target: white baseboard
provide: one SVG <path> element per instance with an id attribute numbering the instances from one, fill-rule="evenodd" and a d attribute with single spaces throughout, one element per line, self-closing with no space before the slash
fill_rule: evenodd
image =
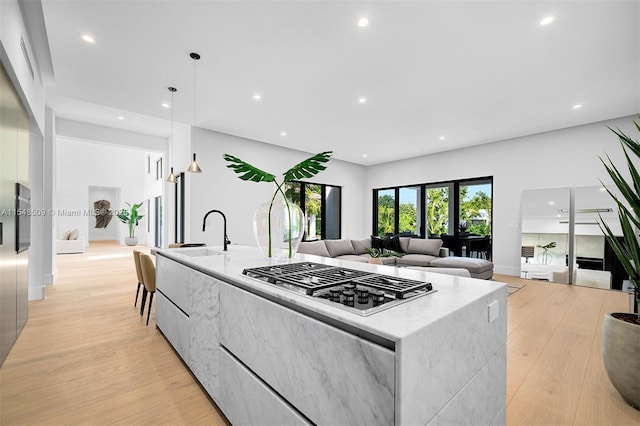
<path id="1" fill-rule="evenodd" d="M 494 263 L 494 273 L 496 274 L 500 274 L 514 276 L 520 276 L 520 269 L 519 267 L 515 267 L 502 265 L 495 265 Z"/>
<path id="2" fill-rule="evenodd" d="M 44 283 L 43 281 L 44 286 L 47 286 L 52 285 L 55 283 L 56 279 L 56 275 L 54 274 L 45 274 L 43 277 Z"/>

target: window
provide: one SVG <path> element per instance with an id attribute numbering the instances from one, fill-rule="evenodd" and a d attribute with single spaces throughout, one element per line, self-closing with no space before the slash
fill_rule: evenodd
<path id="1" fill-rule="evenodd" d="M 162 163 L 162 157 L 156 161 L 156 180 L 161 180 L 163 176 Z"/>
<path id="2" fill-rule="evenodd" d="M 459 186 L 459 231 L 484 236 L 491 235 L 491 230 L 492 186 L 491 181 L 481 181 L 476 180 L 469 182 L 462 182 Z"/>
<path id="3" fill-rule="evenodd" d="M 150 201 L 148 198 L 146 201 L 146 208 L 145 213 L 147 226 L 147 230 L 148 234 L 151 230 L 150 228 L 151 222 L 150 217 L 149 215 L 151 211 L 150 205 Z"/>
<path id="4" fill-rule="evenodd" d="M 161 248 L 162 246 L 162 198 L 163 197 L 159 196 L 155 198 L 154 204 L 155 210 L 155 247 Z"/>
<path id="5" fill-rule="evenodd" d="M 398 233 L 408 235 L 421 235 L 422 224 L 421 217 L 422 203 L 420 202 L 422 189 L 419 185 L 415 187 L 405 187 L 399 188 L 399 201 L 398 228 Z"/>
<path id="6" fill-rule="evenodd" d="M 375 233 L 377 235 L 395 234 L 395 210 L 396 212 L 395 202 L 396 198 L 394 189 L 390 189 L 388 190 L 382 190 L 378 191 L 376 208 L 377 214 L 377 229 Z"/>
<path id="7" fill-rule="evenodd" d="M 390 188 L 373 189 L 373 235 L 403 234 L 423 237 L 438 237 L 446 234 L 458 236 L 461 232 L 485 236 L 491 236 L 492 208 L 492 177 L 477 178 L 436 183 L 430 183 Z"/>
<path id="8" fill-rule="evenodd" d="M 147 174 L 151 174 L 151 162 L 150 155 L 148 155 L 146 156 L 147 164 Z"/>
<path id="9" fill-rule="evenodd" d="M 426 186 L 426 198 L 425 202 L 426 206 L 427 236 L 437 236 L 449 233 L 449 218 L 450 214 L 449 209 L 449 186 Z"/>
<path id="10" fill-rule="evenodd" d="M 286 196 L 303 210 L 306 220 L 304 240 L 329 239 L 338 239 L 341 235 L 341 188 L 337 186 L 302 182 L 291 182 L 286 185 L 285 192 Z"/>

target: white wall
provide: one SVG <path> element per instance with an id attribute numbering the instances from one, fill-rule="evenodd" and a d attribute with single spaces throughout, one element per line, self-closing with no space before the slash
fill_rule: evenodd
<path id="1" fill-rule="evenodd" d="M 18 1 L 14 0 L 1 0 L 0 5 L 0 58 L 30 116 L 31 131 L 40 135 L 44 133 L 45 92 L 38 66 L 38 59 L 35 55 L 32 46 L 32 41 L 22 15 Z M 31 75 L 21 49 L 21 37 L 25 42 L 34 72 L 34 79 Z"/>
<path id="2" fill-rule="evenodd" d="M 139 149 L 148 151 L 165 152 L 168 146 L 166 138 L 145 134 L 87 123 L 58 118 L 56 120 L 56 134 L 70 139 L 74 139 L 92 141 Z"/>
<path id="3" fill-rule="evenodd" d="M 45 214 L 31 215 L 30 222 L 31 227 L 30 231 L 31 245 L 29 252 L 29 271 L 28 278 L 29 282 L 28 293 L 29 300 L 38 300 L 44 298 L 44 259 L 49 253 L 44 245 L 45 235 Z M 43 181 L 44 161 L 44 139 L 38 135 L 30 133 L 29 144 L 29 186 L 31 190 L 31 209 L 35 212 L 42 212 L 46 211 L 44 207 Z"/>
<path id="4" fill-rule="evenodd" d="M 55 117 L 52 109 L 48 108 L 45 111 L 45 128 L 43 162 L 43 208 L 50 212 L 55 211 L 55 198 L 54 194 L 56 185 L 56 149 L 57 143 L 55 133 Z M 44 285 L 50 285 L 55 282 L 56 268 L 55 255 L 56 257 L 56 241 L 57 231 L 55 217 L 53 214 L 47 214 L 44 218 L 43 248 L 44 252 L 42 269 L 43 268 Z"/>
<path id="5" fill-rule="evenodd" d="M 95 219 L 86 211 L 93 200 L 89 200 L 89 186 L 102 187 L 121 188 L 121 205 L 111 206 L 116 210 L 125 206 L 123 202 L 138 203 L 144 199 L 144 179 L 146 155 L 144 151 L 69 139 L 58 137 L 56 157 L 56 188 L 55 193 L 57 230 L 59 234 L 71 229 L 79 229 L 81 236 L 88 240 L 90 226 L 95 226 Z M 114 218 L 111 223 L 118 228 L 121 242 L 128 235 L 127 226 Z M 139 225 L 135 235 L 143 242 L 145 234 Z"/>
<path id="6" fill-rule="evenodd" d="M 222 221 L 219 215 L 209 217 L 206 232 L 202 233 L 202 221 L 206 212 L 212 209 L 222 210 L 227 218 L 227 234 L 232 243 L 255 246 L 252 228 L 252 216 L 258 206 L 269 199 L 274 189 L 273 184 L 241 181 L 222 158 L 225 153 L 233 155 L 263 170 L 275 174 L 279 179 L 286 170 L 316 153 L 331 150 L 331 143 L 317 148 L 317 152 L 307 153 L 275 146 L 229 135 L 201 129 L 197 129 L 194 146 L 202 174 L 188 174 L 187 181 L 191 190 L 186 201 L 191 207 L 191 212 L 187 214 L 191 227 L 190 237 L 187 242 L 202 242 L 212 245 L 222 245 Z M 342 238 L 359 238 L 369 235 L 370 226 L 366 228 L 365 223 L 372 210 L 365 203 L 366 195 L 364 183 L 365 179 L 365 167 L 333 159 L 328 162 L 327 169 L 308 181 L 342 187 Z"/>
<path id="7" fill-rule="evenodd" d="M 367 168 L 365 212 L 362 216 L 366 223 L 365 229 L 371 229 L 372 217 L 371 208 L 373 188 L 487 176 L 494 176 L 493 195 L 493 258 L 496 273 L 519 275 L 520 263 L 520 199 L 522 191 L 543 188 L 574 187 L 599 185 L 599 178 L 607 185 L 611 182 L 598 158 L 607 153 L 615 163 L 621 164 L 624 160 L 618 139 L 606 126 L 617 127 L 629 134 L 638 136 L 633 123 L 634 116 L 623 118 L 503 141 L 474 147 L 373 166 Z"/>
<path id="8" fill-rule="evenodd" d="M 145 157 L 144 184 L 144 192 L 143 197 L 144 203 L 143 208 L 139 211 L 145 216 L 140 224 L 140 234 L 145 233 L 146 235 L 145 239 L 147 245 L 153 246 L 155 242 L 155 197 L 162 196 L 164 186 L 169 172 L 162 154 L 156 153 L 147 153 Z M 163 207 L 163 225 L 165 230 L 168 222 L 166 214 L 167 210 L 167 203 Z M 157 179 L 158 160 L 162 161 L 161 165 L 160 178 Z M 163 232 L 163 244 L 166 248 L 166 232 Z M 146 200 L 150 200 L 148 209 Z M 148 167 L 148 161 L 150 164 L 150 173 Z M 163 199 L 163 202 L 167 201 Z"/>

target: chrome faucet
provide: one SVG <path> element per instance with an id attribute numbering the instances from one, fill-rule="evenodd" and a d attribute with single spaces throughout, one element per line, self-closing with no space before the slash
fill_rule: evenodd
<path id="1" fill-rule="evenodd" d="M 223 250 L 227 252 L 227 245 L 231 243 L 227 236 L 227 226 L 226 217 L 222 211 L 213 209 L 207 212 L 204 217 L 203 222 L 202 230 L 204 233 L 206 225 L 206 220 L 209 214 L 214 213 L 218 213 L 222 216 L 224 224 L 223 235 L 224 236 L 223 243 Z"/>

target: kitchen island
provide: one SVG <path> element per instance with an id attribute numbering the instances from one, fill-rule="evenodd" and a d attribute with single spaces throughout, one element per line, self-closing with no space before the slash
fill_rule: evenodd
<path id="1" fill-rule="evenodd" d="M 232 424 L 425 425 L 451 424 L 496 425 L 506 424 L 506 286 L 500 283 L 392 267 L 357 263 L 299 254 L 284 264 L 309 262 L 388 276 L 393 283 L 404 279 L 432 283 L 434 291 L 366 316 L 346 310 L 338 303 L 332 303 L 243 275 L 243 270 L 284 263 L 264 259 L 256 248 L 231 245 L 227 253 L 213 247 L 156 250 L 157 286 L 156 324 L 184 362 Z"/>

